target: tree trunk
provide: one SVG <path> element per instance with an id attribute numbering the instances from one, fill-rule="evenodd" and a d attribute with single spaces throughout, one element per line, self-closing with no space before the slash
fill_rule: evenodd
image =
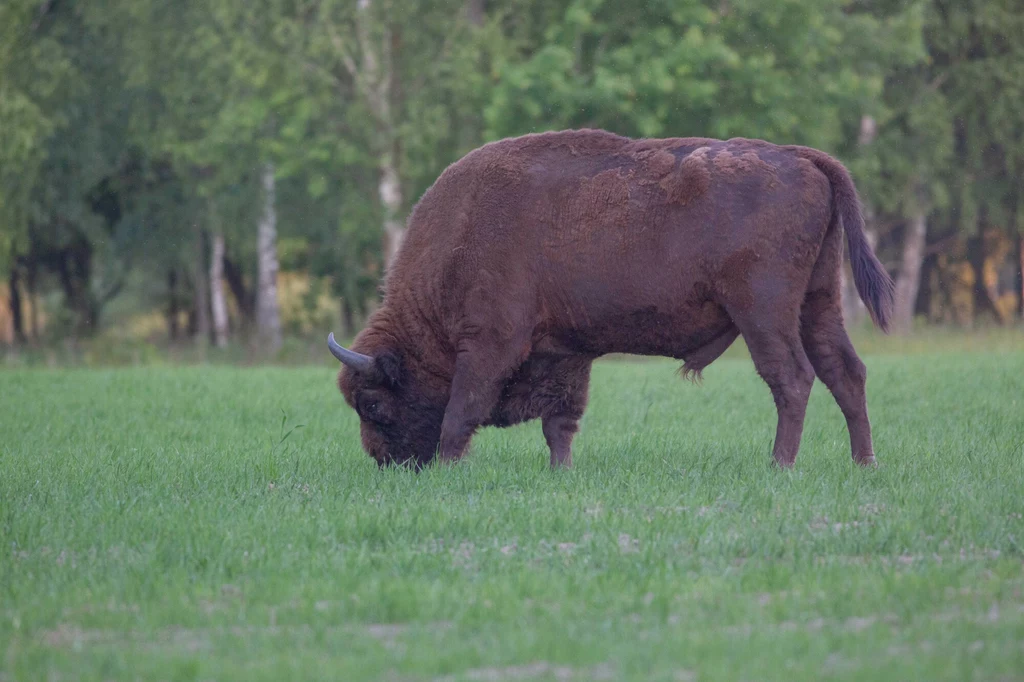
<path id="1" fill-rule="evenodd" d="M 60 253 L 57 264 L 58 274 L 65 297 L 65 302 L 75 318 L 73 333 L 77 336 L 91 335 L 98 328 L 99 318 L 99 303 L 92 294 L 91 283 L 92 247 L 83 239 L 78 239 Z"/>
<path id="2" fill-rule="evenodd" d="M 900 270 L 895 285 L 895 301 L 893 317 L 893 328 L 901 333 L 907 333 L 912 330 L 915 305 L 920 284 L 921 268 L 924 259 L 927 225 L 925 212 L 919 211 L 912 216 L 907 224 L 903 241 L 903 250 Z"/>
<path id="3" fill-rule="evenodd" d="M 472 26 L 479 27 L 483 25 L 485 13 L 485 5 L 484 0 L 466 0 L 464 7 L 465 14 L 468 21 Z"/>
<path id="4" fill-rule="evenodd" d="M 210 288 L 210 303 L 212 315 L 214 341 L 217 347 L 222 348 L 227 346 L 228 326 L 227 306 L 224 289 L 224 260 L 225 244 L 223 234 L 215 233 L 211 241 Z"/>
<path id="5" fill-rule="evenodd" d="M 341 327 L 339 330 L 341 338 L 347 338 L 355 332 L 354 311 L 349 299 L 346 297 L 340 301 L 340 321 Z"/>
<path id="6" fill-rule="evenodd" d="M 28 264 L 27 271 L 27 290 L 29 306 L 29 337 L 33 344 L 37 342 L 39 338 L 38 299 L 36 286 L 37 278 L 37 267 L 34 261 Z"/>
<path id="7" fill-rule="evenodd" d="M 168 283 L 168 298 L 166 315 L 169 339 L 173 342 L 178 340 L 180 336 L 180 305 L 178 287 L 178 274 L 176 268 L 171 268 L 168 272 L 167 285 Z"/>
<path id="8" fill-rule="evenodd" d="M 384 212 L 384 225 L 385 269 L 389 268 L 403 241 L 405 234 L 405 227 L 401 217 L 402 197 L 402 190 L 397 168 L 395 167 L 393 155 L 389 153 L 384 156 L 381 162 L 381 174 L 379 184 L 379 192 Z"/>
<path id="9" fill-rule="evenodd" d="M 936 305 L 936 291 L 933 284 L 938 271 L 938 254 L 929 252 L 929 248 L 925 248 L 926 255 L 922 263 L 915 314 L 924 315 L 927 322 L 934 322 L 933 315 Z"/>
<path id="10" fill-rule="evenodd" d="M 205 265 L 205 258 L 207 233 L 203 230 L 198 232 L 195 244 L 195 290 L 193 300 L 193 307 L 195 323 L 194 338 L 200 346 L 205 346 L 210 340 L 211 329 L 210 318 L 210 297 L 208 271 Z"/>
<path id="11" fill-rule="evenodd" d="M 1017 237 L 1018 275 L 1017 285 L 1018 303 L 1018 312 L 1022 321 L 1024 321 L 1024 233 L 1018 233 Z"/>
<path id="12" fill-rule="evenodd" d="M 254 292 L 247 289 L 244 280 L 244 275 L 239 264 L 232 260 L 225 252 L 222 262 L 224 276 L 238 307 L 239 312 L 242 317 L 242 326 L 249 327 L 255 316 L 255 300 Z"/>
<path id="13" fill-rule="evenodd" d="M 11 313 L 12 329 L 12 343 L 15 345 L 23 345 L 26 340 L 23 319 L 23 315 L 22 302 L 20 290 L 20 279 L 18 267 L 12 265 L 9 276 L 9 304 Z"/>
<path id="14" fill-rule="evenodd" d="M 270 353 L 278 351 L 282 344 L 282 337 L 277 289 L 277 279 L 278 269 L 276 223 L 274 166 L 268 163 L 264 168 L 262 180 L 264 195 L 264 210 L 258 226 L 257 266 L 256 319 L 257 335 L 261 349 Z"/>
<path id="15" fill-rule="evenodd" d="M 998 305 L 998 294 L 995 278 L 989 278 L 986 266 L 990 255 L 987 242 L 985 229 L 980 227 L 977 235 L 970 240 L 968 249 L 970 264 L 974 271 L 974 297 L 975 323 L 979 322 L 985 310 L 991 313 L 994 320 L 997 324 L 1004 325 L 1010 322 Z M 984 226 L 984 218 L 978 222 Z M 984 216 L 984 209 L 979 212 Z"/>
<path id="16" fill-rule="evenodd" d="M 401 97 L 401 84 L 394 66 L 399 60 L 400 35 L 393 25 L 385 24 L 383 34 L 378 38 L 372 28 L 372 0 L 359 0 L 356 5 L 355 24 L 357 42 L 362 59 L 358 62 L 347 54 L 340 55 L 344 65 L 357 85 L 358 91 L 367 103 L 377 128 L 374 144 L 375 152 L 379 158 L 379 171 L 378 190 L 383 210 L 383 244 L 385 271 L 389 267 L 404 238 L 404 222 L 401 214 L 403 202 L 401 177 L 399 171 L 400 151 L 399 134 L 392 112 L 398 109 L 396 103 Z"/>

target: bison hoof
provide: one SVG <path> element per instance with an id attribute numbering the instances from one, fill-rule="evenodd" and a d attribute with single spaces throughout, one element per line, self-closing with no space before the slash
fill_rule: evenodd
<path id="1" fill-rule="evenodd" d="M 877 462 L 875 456 L 872 454 L 866 456 L 858 457 L 854 460 L 858 465 L 866 467 L 873 467 L 877 466 Z"/>

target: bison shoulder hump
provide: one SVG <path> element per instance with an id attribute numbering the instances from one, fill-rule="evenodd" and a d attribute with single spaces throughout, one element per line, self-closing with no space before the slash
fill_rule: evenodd
<path id="1" fill-rule="evenodd" d="M 705 146 L 695 150 L 683 158 L 678 167 L 665 175 L 659 184 L 665 193 L 667 202 L 685 205 L 702 196 L 708 191 L 711 180 L 711 171 L 709 167 L 709 156 L 710 148 Z"/>

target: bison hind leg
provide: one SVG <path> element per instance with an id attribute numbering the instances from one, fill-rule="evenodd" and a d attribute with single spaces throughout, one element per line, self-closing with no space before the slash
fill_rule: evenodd
<path id="1" fill-rule="evenodd" d="M 702 383 L 702 371 L 722 355 L 732 344 L 740 334 L 739 329 L 734 325 L 730 324 L 727 328 L 703 345 L 688 353 L 684 357 L 684 364 L 679 371 L 684 380 L 688 380 L 696 384 Z"/>

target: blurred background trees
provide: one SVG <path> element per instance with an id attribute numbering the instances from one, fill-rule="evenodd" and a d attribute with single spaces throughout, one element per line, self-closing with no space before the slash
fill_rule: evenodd
<path id="1" fill-rule="evenodd" d="M 635 3 L 600 0 L 229 0 L 218 2 L 5 0 L 0 11 L 0 340 L 12 345 L 112 342 L 131 337 L 174 347 L 240 346 L 271 357 L 290 339 L 316 339 L 329 328 L 352 335 L 376 303 L 379 278 L 401 242 L 409 209 L 445 166 L 486 141 L 536 130 L 599 126 L 628 136 L 739 136 L 815 146 L 835 155 L 851 167 L 866 205 L 871 237 L 898 284 L 897 328 L 903 332 L 925 323 L 965 326 L 1019 324 L 1024 310 L 1024 212 L 1021 207 L 1024 152 L 1024 10 L 1015 0 L 650 0 Z M 853 325 L 863 316 L 854 295 L 845 301 Z"/>

